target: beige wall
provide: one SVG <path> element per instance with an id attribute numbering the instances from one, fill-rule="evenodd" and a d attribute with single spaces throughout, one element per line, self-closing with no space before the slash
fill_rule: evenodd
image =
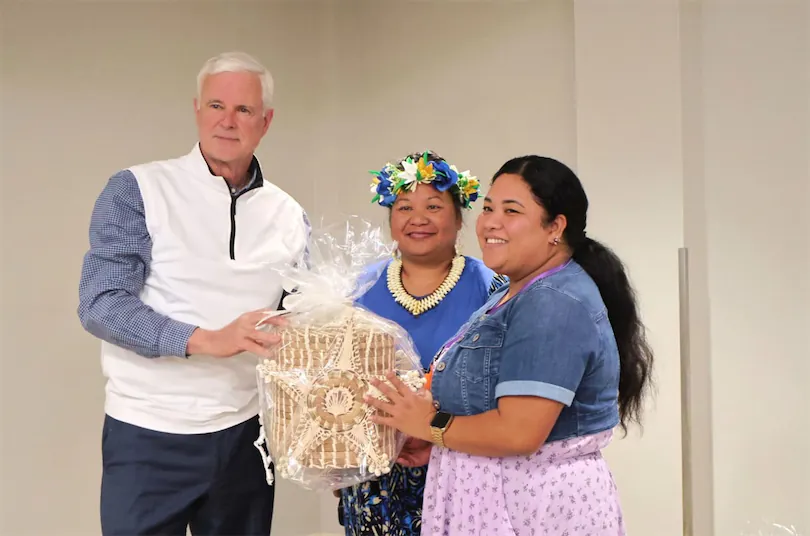
<path id="1" fill-rule="evenodd" d="M 607 453 L 619 483 L 631 535 L 681 535 L 681 455 L 677 249 L 689 245 L 694 408 L 702 409 L 690 438 L 699 472 L 693 482 L 705 529 L 695 534 L 710 536 L 716 516 L 716 535 L 738 534 L 747 518 L 765 518 L 810 528 L 808 397 L 810 350 L 803 334 L 810 326 L 809 231 L 808 40 L 810 17 L 801 0 L 778 1 L 780 7 L 753 11 L 677 0 L 472 2 L 277 2 L 43 3 L 0 1 L 0 144 L 2 267 L 0 343 L 2 350 L 2 534 L 98 534 L 99 437 L 103 398 L 96 341 L 83 333 L 75 315 L 78 277 L 92 203 L 110 174 L 127 165 L 185 153 L 195 141 L 191 102 L 197 69 L 206 58 L 222 50 L 245 49 L 270 66 L 277 81 L 276 118 L 258 153 L 270 178 L 299 199 L 315 221 L 357 214 L 382 222 L 383 212 L 369 204 L 366 171 L 413 150 L 431 147 L 486 180 L 508 157 L 535 151 L 557 157 L 577 168 L 592 200 L 590 231 L 614 247 L 629 265 L 658 357 L 658 395 L 648 414 L 645 432 L 614 443 Z M 299 536 L 336 529 L 333 498 L 280 484 L 274 536 Z M 464 237 L 468 252 L 476 253 L 471 216 Z M 770 275 L 775 259 L 782 259 L 782 279 Z M 428 14 L 435 26 L 417 24 Z"/>

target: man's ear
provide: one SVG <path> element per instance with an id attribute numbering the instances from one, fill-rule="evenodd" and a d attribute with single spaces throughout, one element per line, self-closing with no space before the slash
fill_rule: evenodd
<path id="1" fill-rule="evenodd" d="M 274 115 L 274 110 L 275 109 L 271 108 L 264 112 L 264 119 L 263 134 L 266 133 L 273 119 Z"/>

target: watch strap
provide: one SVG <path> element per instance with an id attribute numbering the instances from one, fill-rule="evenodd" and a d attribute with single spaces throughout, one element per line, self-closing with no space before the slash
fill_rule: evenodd
<path id="1" fill-rule="evenodd" d="M 450 427 L 455 417 L 451 415 L 445 426 L 441 427 L 431 426 L 431 430 L 432 442 L 438 446 L 445 448 L 444 437 L 445 431 Z"/>
<path id="2" fill-rule="evenodd" d="M 440 447 L 445 448 L 443 439 L 444 433 L 444 429 L 435 427 L 431 427 L 432 441 L 434 444 Z"/>

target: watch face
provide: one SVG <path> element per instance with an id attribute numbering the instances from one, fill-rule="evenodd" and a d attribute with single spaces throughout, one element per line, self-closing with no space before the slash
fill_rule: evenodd
<path id="1" fill-rule="evenodd" d="M 451 414 L 444 412 L 438 411 L 434 417 L 431 423 L 431 427 L 438 428 L 445 428 L 449 423 L 451 419 Z"/>

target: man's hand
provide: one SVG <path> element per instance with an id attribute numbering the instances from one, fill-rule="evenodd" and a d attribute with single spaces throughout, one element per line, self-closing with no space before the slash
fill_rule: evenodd
<path id="1" fill-rule="evenodd" d="M 278 316 L 265 319 L 269 311 L 264 310 L 251 312 L 245 313 L 226 326 L 218 330 L 206 330 L 198 328 L 193 332 L 188 342 L 187 349 L 187 354 L 204 354 L 226 358 L 244 352 L 250 352 L 262 357 L 273 357 L 267 347 L 280 343 L 280 335 L 266 333 L 257 329 L 260 323 L 264 325 L 282 325 L 286 323 L 284 319 Z"/>
<path id="2" fill-rule="evenodd" d="M 421 467 L 427 465 L 431 454 L 432 447 L 432 443 L 411 437 L 407 439 L 396 462 L 406 467 Z"/>

